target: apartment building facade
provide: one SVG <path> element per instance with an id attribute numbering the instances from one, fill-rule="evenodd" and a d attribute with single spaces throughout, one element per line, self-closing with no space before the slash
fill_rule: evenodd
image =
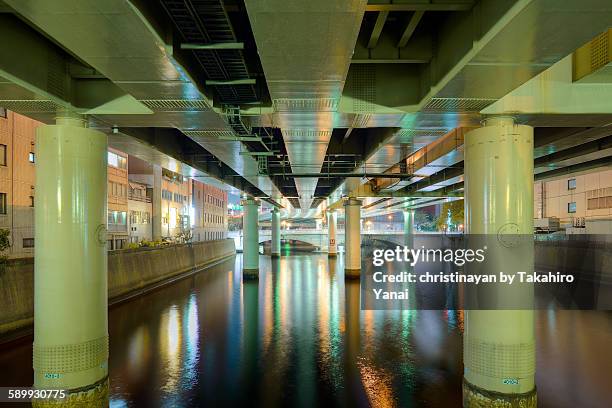
<path id="1" fill-rule="evenodd" d="M 12 245 L 7 252 L 10 257 L 25 257 L 34 255 L 34 224 L 35 168 L 36 158 L 35 139 L 36 129 L 41 123 L 24 116 L 0 108 L 0 228 L 10 230 L 9 240 Z M 191 233 L 193 240 L 207 240 L 225 238 L 227 222 L 227 193 L 221 189 L 191 179 L 162 168 L 161 208 L 162 212 L 162 236 L 173 238 Z M 127 248 L 128 244 L 152 240 L 152 215 L 153 175 L 129 175 L 129 155 L 116 149 L 108 148 L 108 176 L 107 193 L 108 217 L 107 224 L 108 250 Z M 193 206 L 194 188 L 198 191 L 197 211 Z"/>
<path id="2" fill-rule="evenodd" d="M 144 241 L 151 241 L 152 239 L 152 189 L 144 183 L 140 183 L 129 180 L 128 203 L 128 217 L 130 240 L 131 243 L 138 243 Z"/>
<path id="3" fill-rule="evenodd" d="M 34 208 L 35 164 L 36 160 L 35 147 L 35 132 L 40 123 L 15 113 L 0 108 L 0 228 L 10 230 L 9 240 L 11 244 L 9 251 L 9 256 L 16 254 L 33 255 L 34 249 Z"/>
<path id="4" fill-rule="evenodd" d="M 162 236 L 167 237 L 176 237 L 186 233 L 190 230 L 191 224 L 189 216 L 191 203 L 190 198 L 191 185 L 188 179 L 181 175 L 166 169 L 162 169 L 162 207 L 161 211 L 162 215 Z"/>
<path id="5" fill-rule="evenodd" d="M 192 211 L 191 209 L 193 234 L 194 240 L 204 240 L 223 239 L 227 238 L 228 224 L 228 195 L 226 191 L 211 185 L 206 184 L 192 178 L 191 183 L 191 191 Z"/>
<path id="6" fill-rule="evenodd" d="M 129 241 L 128 210 L 128 155 L 115 149 L 108 148 L 108 167 L 107 174 L 108 178 L 107 205 L 108 216 L 107 227 L 108 232 L 107 237 L 109 249 L 121 249 L 126 248 Z"/>
<path id="7" fill-rule="evenodd" d="M 602 168 L 597 170 L 570 174 L 548 180 L 539 181 L 534 184 L 534 218 L 540 218 L 555 217 L 559 219 L 562 227 L 583 226 L 588 222 L 605 221 L 612 220 L 612 168 Z"/>

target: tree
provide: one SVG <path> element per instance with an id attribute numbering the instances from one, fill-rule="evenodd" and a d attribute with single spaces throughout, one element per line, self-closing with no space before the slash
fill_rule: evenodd
<path id="1" fill-rule="evenodd" d="M 415 212 L 414 221 L 416 227 L 421 231 L 435 231 L 435 224 L 433 218 L 428 212 L 416 210 Z"/>
<path id="2" fill-rule="evenodd" d="M 3 253 L 11 246 L 10 243 L 9 238 L 10 232 L 8 229 L 0 229 L 0 262 L 5 262 L 7 258 L 7 256 Z"/>
<path id="3" fill-rule="evenodd" d="M 449 228 L 448 221 L 449 223 L 449 214 L 450 216 L 450 224 L 454 225 L 456 229 L 457 226 L 464 223 L 464 200 L 456 200 L 458 201 L 447 202 L 443 204 L 441 209 L 440 216 L 436 219 L 436 224 L 439 231 L 446 230 Z"/>

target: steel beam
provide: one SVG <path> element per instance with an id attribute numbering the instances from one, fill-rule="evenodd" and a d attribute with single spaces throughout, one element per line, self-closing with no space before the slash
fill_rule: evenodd
<path id="1" fill-rule="evenodd" d="M 351 60 L 351 64 L 426 64 L 430 62 L 430 59 L 420 58 L 409 59 L 407 58 L 389 58 L 391 59 L 383 58 L 354 58 Z"/>
<path id="2" fill-rule="evenodd" d="M 273 152 L 269 151 L 256 152 L 246 151 L 241 151 L 239 154 L 243 156 L 273 156 L 274 154 Z M 279 175 L 281 174 L 277 174 L 275 175 Z"/>
<path id="3" fill-rule="evenodd" d="M 379 11 L 376 21 L 369 40 L 368 44 L 368 48 L 373 48 L 377 45 L 380 35 L 381 34 L 389 13 L 389 11 Z"/>
<path id="4" fill-rule="evenodd" d="M 294 178 L 317 178 L 321 179 L 330 178 L 390 178 L 409 179 L 415 177 L 424 177 L 426 176 L 410 173 L 355 173 L 351 172 L 343 173 L 337 172 L 339 173 L 330 172 L 332 173 L 278 173 L 270 174 L 270 176 L 286 176 Z M 256 152 L 247 152 L 251 154 Z"/>
<path id="5" fill-rule="evenodd" d="M 612 135 L 604 138 L 596 140 L 566 149 L 555 152 L 545 156 L 539 157 L 534 160 L 534 167 L 542 167 L 573 158 L 608 149 L 612 148 Z"/>
<path id="6" fill-rule="evenodd" d="M 424 188 L 444 181 L 450 179 L 463 175 L 464 172 L 463 167 L 463 161 L 456 164 L 456 167 L 444 169 L 423 180 L 409 185 L 400 191 L 414 192 Z"/>
<path id="7" fill-rule="evenodd" d="M 583 171 L 591 170 L 602 167 L 611 166 L 612 164 L 612 156 L 602 158 L 585 162 L 579 164 L 568 166 L 545 172 L 539 173 L 534 176 L 534 181 L 539 181 L 541 180 L 573 173 Z"/>
<path id="8" fill-rule="evenodd" d="M 244 43 L 240 42 L 230 42 L 228 43 L 184 43 L 180 44 L 180 49 L 193 50 L 240 50 L 244 49 Z"/>
<path id="9" fill-rule="evenodd" d="M 256 79 L 234 79 L 232 80 L 207 80 L 206 79 L 205 84 L 209 86 L 225 86 L 246 85 L 252 85 L 256 84 Z"/>
<path id="10" fill-rule="evenodd" d="M 375 4 L 368 4 L 366 7 L 366 12 L 380 12 L 385 11 L 389 12 L 394 11 L 465 11 L 469 10 L 473 7 L 473 3 L 461 2 L 463 3 L 419 3 Z"/>
<path id="11" fill-rule="evenodd" d="M 263 142 L 262 138 L 257 136 L 250 137 L 230 136 L 218 136 L 219 141 L 220 140 L 232 141 L 247 142 Z"/>
<path id="12" fill-rule="evenodd" d="M 418 10 L 414 12 L 402 34 L 397 46 L 399 48 L 405 47 L 415 30 L 421 19 L 424 14 L 424 10 Z"/>

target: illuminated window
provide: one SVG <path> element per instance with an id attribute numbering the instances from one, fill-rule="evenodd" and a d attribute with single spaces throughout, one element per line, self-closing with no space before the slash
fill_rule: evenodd
<path id="1" fill-rule="evenodd" d="M 177 224 L 177 209 L 175 208 L 170 208 L 170 220 L 169 218 L 170 224 L 170 228 L 176 228 Z"/>
<path id="2" fill-rule="evenodd" d="M 569 179 L 567 183 L 567 189 L 570 190 L 576 189 L 576 179 L 574 178 L 570 179 Z"/>
<path id="3" fill-rule="evenodd" d="M 7 146 L 3 144 L 0 144 L 0 165 L 5 166 L 7 165 Z"/>
<path id="4" fill-rule="evenodd" d="M 568 202 L 567 212 L 570 213 L 575 213 L 576 211 L 576 202 L 570 202 L 569 204 Z"/>
<path id="5" fill-rule="evenodd" d="M 28 159 L 30 163 L 35 163 L 35 153 L 31 152 L 29 152 Z"/>
<path id="6" fill-rule="evenodd" d="M 108 152 L 107 156 L 108 160 L 108 165 L 118 168 L 122 169 L 126 169 L 127 167 L 127 159 L 124 157 L 112 152 Z"/>

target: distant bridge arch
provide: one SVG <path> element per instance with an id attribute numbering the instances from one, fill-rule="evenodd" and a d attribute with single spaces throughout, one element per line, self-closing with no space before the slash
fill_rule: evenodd
<path id="1" fill-rule="evenodd" d="M 328 235 L 327 230 L 281 230 L 281 240 L 294 240 L 312 245 L 324 252 L 328 250 Z M 404 245 L 405 241 L 405 235 L 403 231 L 362 231 L 362 242 L 365 243 L 375 240 L 385 243 L 391 246 Z M 259 241 L 260 245 L 271 241 L 271 230 L 259 230 Z M 337 247 L 344 247 L 345 237 L 344 230 L 339 230 L 336 235 Z M 242 236 L 238 231 L 233 234 L 229 234 L 236 240 L 236 248 L 242 250 Z"/>

